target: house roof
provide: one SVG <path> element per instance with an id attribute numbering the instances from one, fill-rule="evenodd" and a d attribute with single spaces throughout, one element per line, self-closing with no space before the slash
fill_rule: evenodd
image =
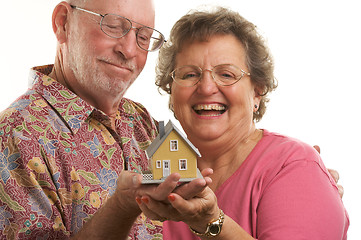
<path id="1" fill-rule="evenodd" d="M 169 121 L 165 127 L 164 128 L 164 134 L 162 134 L 162 132 L 161 128 L 164 127 L 161 125 L 165 123 L 163 122 L 159 122 L 160 132 L 159 130 L 160 133 L 153 141 L 150 145 L 146 150 L 146 151 L 148 158 L 152 157 L 153 155 L 158 149 L 164 141 L 173 130 L 175 130 L 177 133 L 189 146 L 200 158 L 201 156 L 201 155 L 197 148 L 193 145 L 181 131 L 169 120 Z"/>

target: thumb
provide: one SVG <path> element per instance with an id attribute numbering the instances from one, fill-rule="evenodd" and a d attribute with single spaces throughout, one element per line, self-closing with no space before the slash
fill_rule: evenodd
<path id="1" fill-rule="evenodd" d="M 140 186 L 142 181 L 142 175 L 137 173 L 124 170 L 119 174 L 118 181 L 118 186 L 122 189 L 127 189 L 136 188 Z"/>

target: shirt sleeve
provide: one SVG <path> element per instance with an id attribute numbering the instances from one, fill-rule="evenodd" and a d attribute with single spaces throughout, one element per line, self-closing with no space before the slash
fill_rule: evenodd
<path id="1" fill-rule="evenodd" d="M 66 239 L 70 238 L 70 233 L 66 231 L 63 223 L 61 214 L 58 210 L 59 205 L 54 205 L 61 195 L 56 192 L 53 178 L 47 170 L 46 164 L 40 153 L 36 141 L 31 141 L 21 134 L 16 137 L 13 136 L 14 130 L 8 125 L 3 125 L 0 129 L 0 172 L 1 176 L 0 183 L 0 238 L 15 239 L 36 239 L 41 236 L 45 239 L 51 236 L 53 239 Z M 33 155 L 23 155 L 18 145 L 23 140 L 23 149 L 27 151 L 32 151 Z"/>
<path id="2" fill-rule="evenodd" d="M 347 215 L 336 187 L 325 171 L 317 162 L 313 161 L 300 160 L 290 163 L 281 170 L 269 184 L 266 188 L 258 206 L 257 214 L 258 218 L 257 227 L 258 240 L 284 240 L 292 239 L 294 240 L 307 239 L 319 240 L 324 239 L 333 240 L 347 239 L 346 234 L 348 222 Z"/>

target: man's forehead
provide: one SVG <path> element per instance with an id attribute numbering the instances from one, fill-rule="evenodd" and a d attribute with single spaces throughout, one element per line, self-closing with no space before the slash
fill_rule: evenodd
<path id="1" fill-rule="evenodd" d="M 84 3 L 83 7 L 97 12 L 103 14 L 111 13 L 113 14 L 117 14 L 130 19 L 141 24 L 152 27 L 154 26 L 154 20 L 155 16 L 154 9 L 154 4 L 152 0 L 108 0 L 104 1 L 98 0 L 76 0 Z"/>

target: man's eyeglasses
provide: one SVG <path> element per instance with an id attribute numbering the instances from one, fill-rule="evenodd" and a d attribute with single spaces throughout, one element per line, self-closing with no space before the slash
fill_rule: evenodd
<path id="1" fill-rule="evenodd" d="M 200 67 L 192 65 L 188 65 L 180 67 L 171 72 L 170 75 L 177 84 L 188 87 L 194 86 L 202 79 L 202 75 L 205 71 L 209 71 L 214 81 L 219 85 L 224 86 L 228 86 L 232 85 L 236 83 L 245 75 L 250 76 L 250 73 L 246 72 L 243 70 L 231 64 L 222 64 L 215 66 L 212 70 L 206 69 L 202 70 Z"/>
<path id="2" fill-rule="evenodd" d="M 164 35 L 155 29 L 146 26 L 119 15 L 113 14 L 104 14 L 104 15 L 97 13 L 75 6 L 71 5 L 72 8 L 95 15 L 101 17 L 100 26 L 102 31 L 107 35 L 113 38 L 120 38 L 124 36 L 133 28 L 137 30 L 136 36 L 136 40 L 139 47 L 144 50 L 150 52 L 155 51 L 161 48 L 161 47 L 165 41 Z M 132 26 L 133 23 L 137 23 L 143 27 L 137 28 Z"/>

